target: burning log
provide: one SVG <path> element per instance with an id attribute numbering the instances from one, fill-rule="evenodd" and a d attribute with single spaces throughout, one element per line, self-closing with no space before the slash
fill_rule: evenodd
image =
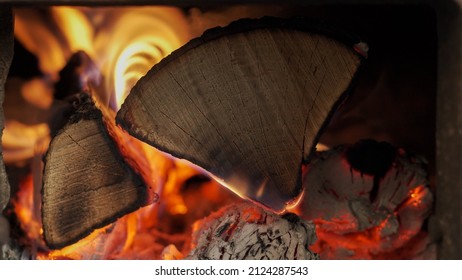
<path id="1" fill-rule="evenodd" d="M 312 151 L 320 130 L 348 88 L 361 62 L 361 58 L 353 49 L 353 41 L 324 27 L 309 24 L 305 22 L 267 18 L 259 20 L 240 20 L 225 28 L 211 29 L 201 37 L 190 42 L 153 67 L 134 87 L 117 115 L 117 122 L 133 136 L 161 150 L 198 165 L 222 180 L 224 185 L 237 192 L 280 212 L 299 195 L 301 190 L 301 167 Z M 336 38 L 343 39 L 347 44 L 340 43 Z"/>
<path id="2" fill-rule="evenodd" d="M 309 260 L 318 259 L 317 255 L 309 250 L 309 246 L 316 240 L 314 225 L 304 221 L 294 214 L 290 213 L 280 216 L 265 210 L 251 203 L 241 203 L 228 206 L 202 220 L 195 222 L 192 245 L 193 249 L 185 259 L 240 260 Z M 171 258 L 178 258 L 178 252 L 169 248 Z"/>
<path id="3" fill-rule="evenodd" d="M 325 152 L 318 153 L 308 167 L 304 178 L 305 196 L 300 206 L 300 212 L 303 219 L 312 220 L 317 226 L 317 233 L 319 240 L 315 246 L 315 251 L 320 253 L 322 259 L 365 258 L 382 258 L 398 249 L 403 247 L 421 232 L 423 224 L 430 213 L 433 197 L 429 189 L 425 167 L 425 161 L 421 158 L 411 155 L 384 142 L 379 143 L 369 139 L 350 146 L 341 146 Z"/>
<path id="4" fill-rule="evenodd" d="M 67 124 L 52 140 L 45 161 L 45 167 L 43 179 L 43 220 L 44 238 L 50 248 L 58 248 L 72 243 L 87 235 L 93 230 L 114 221 L 121 216 L 151 202 L 147 190 L 138 174 L 132 171 L 125 163 L 108 133 L 101 113 L 94 105 L 89 96 L 82 95 L 80 104 L 76 106 L 76 111 Z"/>
<path id="5" fill-rule="evenodd" d="M 3 161 L 1 138 L 4 126 L 3 107 L 5 84 L 9 68 L 12 60 L 13 54 L 13 18 L 12 9 L 7 7 L 3 7 L 0 10 L 0 31 L 0 98 L 0 212 L 4 209 L 9 199 L 10 193 L 10 188 Z"/>

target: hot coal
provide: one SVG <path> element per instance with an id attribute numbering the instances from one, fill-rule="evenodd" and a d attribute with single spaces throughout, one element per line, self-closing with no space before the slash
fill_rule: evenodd
<path id="1" fill-rule="evenodd" d="M 309 247 L 316 239 L 314 225 L 303 220 L 293 213 L 280 216 L 265 210 L 248 201 L 242 203 L 230 205 L 197 222 L 193 227 L 194 231 L 192 244 L 193 249 L 185 259 L 209 259 L 216 260 L 220 259 L 231 260 L 307 260 L 318 259 L 318 255 L 310 251 Z"/>

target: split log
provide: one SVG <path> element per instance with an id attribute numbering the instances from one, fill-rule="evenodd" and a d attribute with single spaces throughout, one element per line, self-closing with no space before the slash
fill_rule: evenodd
<path id="1" fill-rule="evenodd" d="M 319 259 L 317 255 L 309 250 L 309 246 L 316 240 L 315 229 L 313 224 L 305 222 L 293 213 L 288 213 L 282 216 L 269 212 L 251 203 L 246 202 L 228 206 L 195 223 L 193 229 L 192 250 L 186 258 L 204 260 L 208 259 L 215 260 L 307 260 Z"/>
<path id="2" fill-rule="evenodd" d="M 404 246 L 422 230 L 422 226 L 429 215 L 432 206 L 433 196 L 428 186 L 425 160 L 417 156 L 412 155 L 383 142 L 379 143 L 372 140 L 364 140 L 354 145 L 346 146 L 341 146 L 325 152 L 318 153 L 308 166 L 304 179 L 305 195 L 300 207 L 300 214 L 304 219 L 311 220 L 317 225 L 317 232 L 319 240 L 317 249 L 323 259 L 366 258 L 376 258 L 392 252 Z"/>
<path id="3" fill-rule="evenodd" d="M 141 179 L 124 161 L 106 129 L 102 115 L 87 95 L 82 95 L 80 103 L 66 126 L 53 138 L 46 156 L 43 180 L 43 207 L 42 205 L 44 238 L 50 248 L 59 248 L 73 243 L 87 235 L 93 230 L 113 222 L 119 217 L 153 201 Z"/>
<path id="4" fill-rule="evenodd" d="M 240 20 L 224 28 L 216 28 L 208 31 L 201 37 L 190 42 L 157 64 L 135 85 L 118 114 L 117 122 L 133 136 L 163 151 L 196 164 L 222 180 L 224 185 L 243 195 L 278 211 L 282 210 L 301 193 L 301 164 L 312 151 L 320 130 L 347 90 L 361 62 L 361 58 L 353 49 L 353 44 L 357 42 L 324 27 L 302 21 L 265 18 L 258 20 Z"/>
<path id="5" fill-rule="evenodd" d="M 1 140 L 4 126 L 3 103 L 5 92 L 5 84 L 11 62 L 13 55 L 13 15 L 11 7 L 2 7 L 0 10 L 0 82 L 0 211 L 3 211 L 9 200 L 10 192 L 10 188 L 3 160 Z"/>

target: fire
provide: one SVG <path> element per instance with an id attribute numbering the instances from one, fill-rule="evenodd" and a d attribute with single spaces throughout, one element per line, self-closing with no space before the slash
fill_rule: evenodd
<path id="1" fill-rule="evenodd" d="M 78 242 L 60 250 L 49 250 L 43 242 L 40 215 L 36 213 L 38 196 L 40 192 L 40 186 L 34 185 L 31 174 L 22 182 L 14 203 L 14 210 L 23 229 L 27 234 L 29 244 L 38 248 L 36 258 L 41 259 L 158 259 L 166 246 L 172 244 L 179 248 L 184 248 L 189 242 L 188 225 L 218 209 L 224 204 L 236 198 L 213 181 L 203 180 L 198 186 L 189 188 L 188 179 L 203 176 L 200 171 L 185 161 L 177 160 L 130 136 L 114 125 L 115 114 L 136 81 L 164 57 L 190 39 L 186 18 L 180 9 L 164 7 L 120 8 L 98 8 L 54 7 L 47 11 L 39 12 L 27 9 L 16 9 L 16 37 L 30 51 L 38 57 L 41 69 L 50 80 L 57 81 L 59 70 L 63 68 L 68 58 L 74 53 L 82 50 L 93 60 L 100 72 L 102 80 L 81 78 L 83 83 L 88 85 L 105 117 L 108 130 L 116 142 L 120 151 L 130 165 L 134 165 L 150 188 L 161 196 L 160 203 L 147 206 L 121 218 L 112 224 L 97 230 Z M 45 20 L 42 13 L 49 13 L 49 17 Z M 93 77 L 96 73 L 83 73 Z M 189 211 L 193 206 L 196 211 Z"/>
<path id="2" fill-rule="evenodd" d="M 31 174 L 22 180 L 20 189 L 15 200 L 13 202 L 15 212 L 19 219 L 21 228 L 25 233 L 29 239 L 42 241 L 37 237 L 40 237 L 43 232 L 39 218 L 39 214 L 34 211 L 36 208 L 34 204 L 34 191 L 33 178 Z"/>
<path id="3" fill-rule="evenodd" d="M 81 50 L 86 52 L 98 66 L 105 78 L 105 95 L 100 98 L 110 103 L 114 110 L 118 110 L 135 82 L 149 70 L 156 63 L 190 39 L 187 21 L 181 10 L 176 8 L 162 7 L 127 8 L 100 8 L 54 7 L 49 10 L 51 22 L 43 19 L 43 14 L 33 10 L 25 9 L 16 9 L 15 36 L 23 43 L 25 47 L 39 58 L 41 70 L 49 77 L 56 80 L 58 71 L 63 68 L 68 58 L 74 53 Z"/>
<path id="4" fill-rule="evenodd" d="M 24 242 L 37 249 L 36 259 L 161 259 L 162 252 L 166 247 L 172 244 L 186 252 L 189 245 L 192 224 L 197 220 L 220 208 L 221 206 L 239 200 L 232 193 L 227 191 L 214 181 L 205 181 L 196 186 L 185 188 L 189 183 L 185 182 L 199 172 L 182 161 L 170 161 L 165 167 L 165 186 L 162 190 L 160 202 L 142 208 L 121 218 L 114 223 L 96 230 L 88 236 L 71 245 L 59 250 L 48 250 L 42 238 L 43 231 L 39 215 L 33 211 L 37 206 L 35 200 L 37 186 L 34 186 L 32 174 L 28 176 L 21 182 L 20 190 L 13 202 L 14 209 L 22 229 L 27 235 L 28 241 Z M 192 207 L 195 211 L 189 211 Z M 179 212 L 178 209 L 185 209 Z"/>
<path id="5" fill-rule="evenodd" d="M 90 85 L 96 95 L 107 122 L 107 126 L 125 159 L 140 172 L 144 180 L 160 197 L 159 203 L 144 207 L 119 219 L 114 223 L 96 230 L 78 242 L 59 250 L 48 250 L 42 237 L 43 232 L 37 202 L 40 189 L 34 182 L 32 175 L 27 176 L 21 183 L 20 189 L 13 201 L 13 207 L 22 229 L 26 233 L 29 244 L 37 249 L 36 259 L 159 259 L 166 251 L 169 259 L 189 251 L 190 237 L 194 222 L 227 204 L 234 203 L 241 199 L 219 185 L 232 190 L 233 180 L 226 182 L 182 160 L 175 159 L 128 135 L 114 124 L 114 117 L 133 85 L 156 63 L 190 39 L 188 20 L 180 9 L 165 7 L 133 8 L 98 8 L 52 7 L 49 12 L 49 18 L 44 20 L 44 15 L 36 11 L 25 9 L 16 9 L 15 36 L 25 47 L 39 58 L 40 67 L 50 81 L 56 81 L 60 70 L 73 53 L 82 50 L 90 56 L 100 73 L 85 73 L 85 75 L 101 77 L 101 80 L 82 77 L 82 83 L 101 83 Z M 328 257 L 333 252 L 338 256 L 337 250 L 344 250 L 346 255 L 354 251 L 356 258 L 367 258 L 371 253 L 382 249 L 382 233 L 392 219 L 388 216 L 382 223 L 363 232 L 338 235 L 318 227 L 329 223 L 342 224 L 342 219 L 332 221 L 316 220 L 318 240 L 314 245 L 314 251 L 323 252 Z M 429 189 L 419 186 L 410 191 L 407 200 L 397 208 L 397 213 L 407 214 L 422 205 Z M 33 144 L 26 142 L 25 146 L 37 145 L 35 138 L 49 140 L 46 124 L 24 130 L 20 125 L 12 126 L 34 136 Z M 403 245 L 419 230 L 421 225 L 408 225 L 407 230 L 398 233 L 394 246 Z M 303 198 L 303 193 L 288 205 L 287 209 L 299 213 L 298 207 Z M 43 102 L 42 107 L 50 108 L 52 101 L 41 98 L 35 102 Z M 29 150 L 27 156 L 39 156 L 43 151 Z M 317 150 L 329 150 L 327 146 L 319 144 Z M 265 192 L 264 183 L 259 190 L 259 196 Z M 207 175 L 217 181 L 204 179 Z M 6 122 L 7 132 L 11 123 Z M 255 217 L 250 211 L 246 216 Z M 180 252 L 174 250 L 169 248 L 179 248 Z M 245 192 L 237 196 L 245 197 Z M 6 133 L 7 137 L 15 135 Z M 3 141 L 12 143 L 19 141 Z"/>
<path id="6" fill-rule="evenodd" d="M 429 191 L 426 186 L 421 185 L 414 188 L 408 193 L 408 197 L 402 204 L 397 207 L 395 213 L 389 215 L 378 225 L 364 231 L 360 231 L 342 234 L 337 234 L 325 229 L 324 225 L 331 223 L 337 224 L 342 223 L 341 219 L 329 221 L 318 219 L 313 221 L 317 225 L 316 232 L 318 238 L 312 249 L 316 252 L 320 253 L 324 259 L 350 258 L 359 259 L 369 259 L 373 257 L 379 259 L 389 258 L 394 259 L 415 257 L 415 253 L 425 249 L 426 243 L 426 237 L 421 231 L 421 222 L 414 221 L 414 224 L 403 224 L 401 230 L 391 235 L 384 233 L 389 225 L 393 222 L 394 216 L 406 215 L 417 212 L 419 207 L 428 207 Z M 408 249 L 412 255 L 406 255 Z M 422 249 L 417 247 L 422 245 Z"/>
<path id="7" fill-rule="evenodd" d="M 165 10 L 171 16 L 162 18 L 153 16 L 151 14 L 162 13 L 162 11 L 144 9 L 137 11 L 125 13 L 119 20 L 114 28 L 115 31 L 108 40 L 111 47 L 107 49 L 108 42 L 101 41 L 97 43 L 97 48 L 108 51 L 105 56 L 102 52 L 98 53 L 103 57 L 106 56 L 107 66 L 103 66 L 103 73 L 110 72 L 114 73 L 106 77 L 111 77 L 108 82 L 108 88 L 114 88 L 116 99 L 116 109 L 120 107 L 130 90 L 139 79 L 155 64 L 168 54 L 182 45 L 185 41 L 185 36 L 179 33 L 180 29 L 186 30 L 187 29 L 184 17 L 177 10 Z M 173 28 L 174 24 L 179 27 Z M 127 40 L 120 40 L 121 37 Z M 150 25 L 150 29 L 145 27 Z M 136 17 L 135 21 L 132 19 Z"/>

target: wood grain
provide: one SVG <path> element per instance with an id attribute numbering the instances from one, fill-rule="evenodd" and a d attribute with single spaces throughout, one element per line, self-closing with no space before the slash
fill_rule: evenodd
<path id="1" fill-rule="evenodd" d="M 330 30 L 303 22 L 265 18 L 260 20 L 241 20 L 225 28 L 213 29 L 178 50 L 155 66 L 134 87 L 118 114 L 117 121 L 129 133 L 163 151 L 190 161 L 223 180 L 225 185 L 237 192 L 276 210 L 281 210 L 301 192 L 301 164 L 311 153 L 319 132 L 349 86 L 362 60 L 353 49 L 335 38 Z"/>
<path id="2" fill-rule="evenodd" d="M 107 132 L 103 121 L 101 112 L 89 101 L 84 101 L 65 127 L 53 139 L 46 157 L 43 183 L 43 224 L 45 240 L 50 248 L 59 248 L 71 244 L 90 233 L 94 229 L 106 225 L 127 213 L 135 210 L 148 203 L 146 188 L 138 175 L 131 170 L 125 163 Z"/>

